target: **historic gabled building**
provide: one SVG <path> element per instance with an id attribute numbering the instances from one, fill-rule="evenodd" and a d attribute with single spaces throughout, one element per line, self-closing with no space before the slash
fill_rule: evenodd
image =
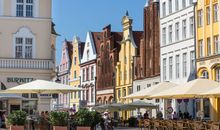
<path id="1" fill-rule="evenodd" d="M 0 80 L 1 84 L 7 88 L 13 87 L 23 83 L 29 82 L 36 79 L 50 80 L 55 77 L 55 62 L 56 33 L 53 27 L 51 15 L 52 0 L 0 0 Z M 20 109 L 24 110 L 30 114 L 33 114 L 33 110 L 40 108 L 39 111 L 50 111 L 50 96 L 46 95 L 41 95 L 41 99 L 42 103 L 38 105 L 37 101 L 39 97 L 35 94 L 23 94 L 23 96 L 28 99 L 22 101 L 17 99 L 9 100 L 7 102 L 3 100 L 0 101 L 0 110 L 6 110 L 9 112 Z M 8 105 L 1 105 L 6 103 Z"/>
<path id="2" fill-rule="evenodd" d="M 109 25 L 103 28 L 102 37 L 102 41 L 100 42 L 100 46 L 97 46 L 98 49 L 99 47 L 99 51 L 97 54 L 97 73 L 96 96 L 97 104 L 105 104 L 112 103 L 114 100 L 115 102 L 115 94 L 114 96 L 115 90 L 115 67 L 119 59 L 119 53 L 120 47 L 119 43 L 122 39 L 122 33 L 116 32 L 111 32 L 111 25 Z"/>
<path id="3" fill-rule="evenodd" d="M 197 4 L 195 8 L 196 18 L 195 23 L 196 21 L 196 46 L 197 76 L 212 80 L 219 82 L 220 80 L 220 43 L 219 39 L 220 29 L 220 16 L 219 10 L 220 2 L 217 0 L 197 0 Z M 218 98 L 212 98 L 208 99 L 203 99 L 203 103 L 199 104 L 197 104 L 197 109 L 201 109 L 204 113 L 205 118 L 210 118 L 217 121 L 220 119 L 220 99 Z M 199 108 L 199 106 L 203 107 Z"/>
<path id="4" fill-rule="evenodd" d="M 96 69 L 97 65 L 96 64 L 97 52 L 99 52 L 99 48 L 100 44 L 99 44 L 102 39 L 102 33 L 96 32 L 87 32 L 87 34 L 84 48 L 80 66 L 80 72 L 81 78 L 80 76 L 81 82 L 81 86 L 83 89 L 81 92 L 80 105 L 79 103 L 80 107 L 86 107 L 90 108 L 94 106 L 95 105 L 96 97 L 95 99 L 96 79 Z"/>
<path id="5" fill-rule="evenodd" d="M 70 69 L 72 61 L 72 59 L 73 47 L 72 42 L 66 40 L 63 42 L 61 59 L 59 66 L 58 67 L 58 75 L 57 75 L 63 85 L 64 84 L 68 85 L 70 84 L 69 80 L 70 76 Z M 69 93 L 63 93 L 65 94 L 60 93 L 59 96 L 59 101 L 58 103 L 60 108 L 69 108 L 70 106 L 69 101 L 70 101 L 69 97 Z"/>
<path id="6" fill-rule="evenodd" d="M 160 53 L 161 81 L 170 81 L 179 84 L 185 83 L 195 78 L 195 53 L 194 30 L 194 9 L 193 0 L 160 0 L 160 42 L 161 48 Z M 161 110 L 164 114 L 166 118 L 170 118 L 171 114 L 169 114 L 165 111 L 168 107 L 172 107 L 174 111 L 179 112 L 180 109 L 183 112 L 189 112 L 192 117 L 194 113 L 193 110 L 193 105 L 192 101 L 186 100 L 177 100 L 173 99 L 166 102 L 161 101 Z"/>
<path id="7" fill-rule="evenodd" d="M 84 47 L 84 42 L 81 42 L 79 38 L 80 37 L 74 37 L 72 44 L 73 42 L 73 50 L 72 61 L 70 73 L 70 85 L 74 87 L 80 87 L 80 67 L 82 56 L 83 51 Z M 78 111 L 79 107 L 80 93 L 81 92 L 75 92 L 70 94 L 70 109 L 71 107 L 74 111 Z"/>
<path id="8" fill-rule="evenodd" d="M 123 32 L 122 40 L 120 43 L 121 47 L 119 53 L 119 61 L 117 62 L 116 71 L 116 100 L 118 103 L 123 102 L 127 103 L 130 101 L 124 101 L 120 98 L 123 97 L 124 97 L 132 93 L 133 87 L 132 89 L 133 77 L 133 70 L 134 56 L 137 56 L 139 53 L 139 45 L 141 37 L 143 33 L 142 31 L 133 31 L 132 28 L 132 23 L 133 21 L 129 16 L 127 11 L 126 16 L 124 16 L 122 20 Z M 130 112 L 124 112 L 122 116 L 126 119 L 130 116 L 129 113 Z"/>
<path id="9" fill-rule="evenodd" d="M 134 73 L 133 92 L 135 92 L 140 91 L 148 87 L 150 87 L 159 83 L 160 81 L 160 36 L 159 31 L 160 33 L 159 22 L 159 2 L 152 0 L 148 0 L 144 8 L 144 25 L 143 23 L 144 31 L 143 36 L 140 43 L 140 54 L 135 57 L 134 58 Z M 153 103 L 155 103 L 155 100 L 151 100 L 146 100 L 146 102 Z M 142 109 L 142 113 L 146 112 Z M 155 115 L 154 116 L 156 115 L 155 112 L 151 114 Z M 159 103 L 159 100 L 157 100 L 156 99 L 157 103 Z M 133 113 L 136 114 L 138 113 Z"/>

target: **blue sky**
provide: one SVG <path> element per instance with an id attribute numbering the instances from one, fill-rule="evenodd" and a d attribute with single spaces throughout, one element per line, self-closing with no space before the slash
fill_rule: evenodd
<path id="1" fill-rule="evenodd" d="M 143 30 L 143 10 L 146 0 L 53 0 L 53 7 L 52 11 L 53 15 L 52 17 L 54 22 L 56 25 L 56 31 L 61 35 L 57 39 L 57 63 L 60 63 L 62 43 L 66 37 L 67 40 L 72 40 L 74 35 L 80 36 L 81 41 L 85 40 L 87 30 L 88 31 L 102 31 L 102 28 L 110 23 L 112 26 L 112 31 L 122 31 L 121 21 L 127 10 L 129 11 L 129 15 L 133 18 L 133 30 Z"/>

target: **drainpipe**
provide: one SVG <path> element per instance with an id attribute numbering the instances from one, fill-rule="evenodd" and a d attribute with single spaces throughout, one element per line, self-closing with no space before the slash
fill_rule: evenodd
<path id="1" fill-rule="evenodd" d="M 197 51 L 196 44 L 197 40 L 196 42 L 197 35 L 196 31 L 197 33 L 196 28 L 197 30 L 196 20 L 196 12 L 195 14 L 197 2 L 196 0 L 194 1 L 193 2 L 193 6 L 194 20 L 194 51 L 195 55 L 194 53 L 195 57 L 195 68 L 194 72 L 195 74 L 194 78 L 197 79 L 197 59 L 196 55 Z M 193 117 L 195 118 L 196 113 L 195 108 L 195 100 L 194 98 L 193 105 L 193 109 L 194 107 L 193 112 Z"/>

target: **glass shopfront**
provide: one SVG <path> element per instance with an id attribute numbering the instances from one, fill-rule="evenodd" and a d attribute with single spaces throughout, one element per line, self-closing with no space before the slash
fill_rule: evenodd
<path id="1" fill-rule="evenodd" d="M 37 100 L 29 100 L 27 101 L 22 101 L 22 110 L 26 112 L 30 115 L 36 114 L 35 113 L 37 110 Z"/>

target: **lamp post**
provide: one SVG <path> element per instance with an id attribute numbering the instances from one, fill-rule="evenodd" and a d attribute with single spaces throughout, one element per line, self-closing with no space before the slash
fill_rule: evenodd
<path id="1" fill-rule="evenodd" d="M 56 78 L 55 82 L 57 83 L 61 83 L 61 80 L 59 78 L 59 74 L 58 76 L 59 70 L 59 66 L 57 66 L 56 69 Z M 53 94 L 54 95 L 52 97 L 56 98 L 57 109 L 58 111 L 59 103 L 59 94 Z"/>

